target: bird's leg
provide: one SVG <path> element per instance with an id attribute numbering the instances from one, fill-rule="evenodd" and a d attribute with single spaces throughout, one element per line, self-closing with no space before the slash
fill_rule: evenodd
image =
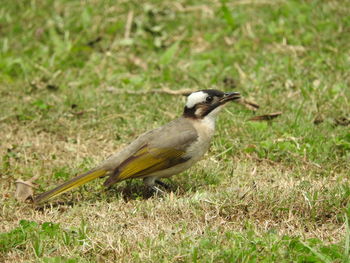
<path id="1" fill-rule="evenodd" d="M 163 195 L 166 193 L 154 184 L 158 183 L 158 185 L 160 181 L 153 177 L 147 177 L 145 178 L 144 179 L 144 183 L 150 190 L 153 194 L 159 194 Z"/>
<path id="2" fill-rule="evenodd" d="M 165 183 L 160 180 L 155 180 L 155 183 L 161 186 L 167 190 L 171 189 L 170 188 L 170 186 L 169 185 Z"/>

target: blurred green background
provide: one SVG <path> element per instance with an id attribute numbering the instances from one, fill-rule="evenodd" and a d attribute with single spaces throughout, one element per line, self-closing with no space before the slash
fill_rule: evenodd
<path id="1" fill-rule="evenodd" d="M 156 262 L 349 262 L 348 214 L 350 190 L 349 180 L 350 152 L 350 73 L 350 1 L 318 0 L 155 1 L 52 1 L 48 0 L 18 1 L 3 1 L 0 10 L 0 127 L 2 134 L 0 154 L 1 198 L 3 209 L 0 243 L 0 258 L 11 263 L 28 260 L 50 262 Z M 240 105 L 231 105 L 221 114 L 212 147 L 205 160 L 189 171 L 170 180 L 176 191 L 165 198 L 143 198 L 141 182 L 121 183 L 110 194 L 97 182 L 61 198 L 77 205 L 66 207 L 64 213 L 59 206 L 37 214 L 33 208 L 14 200 L 15 180 L 40 175 L 38 191 L 42 191 L 92 167 L 141 133 L 164 124 L 182 113 L 185 97 L 153 92 L 157 90 L 204 89 L 209 88 L 239 91 L 245 98 L 261 105 L 257 113 Z M 281 111 L 283 115 L 270 122 L 249 122 L 251 117 Z M 137 232 L 138 227 L 153 208 L 158 212 L 145 229 L 149 236 Z M 125 215 L 107 222 L 111 206 L 114 213 L 122 210 Z M 107 219 L 92 219 L 91 213 L 97 210 L 107 214 Z M 136 224 L 123 232 L 117 227 L 134 219 Z M 109 223 L 110 235 L 102 234 L 105 223 Z M 179 219 L 175 213 L 185 213 Z M 172 233 L 167 227 L 173 225 Z"/>

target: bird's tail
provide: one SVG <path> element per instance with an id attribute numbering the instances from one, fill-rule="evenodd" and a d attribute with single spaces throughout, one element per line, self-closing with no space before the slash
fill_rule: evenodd
<path id="1" fill-rule="evenodd" d="M 103 176 L 107 173 L 107 170 L 101 169 L 97 169 L 99 170 L 93 170 L 78 176 L 49 191 L 43 193 L 34 198 L 34 203 L 38 204 L 44 202 L 57 196 L 63 193 L 80 186 L 90 181 Z"/>

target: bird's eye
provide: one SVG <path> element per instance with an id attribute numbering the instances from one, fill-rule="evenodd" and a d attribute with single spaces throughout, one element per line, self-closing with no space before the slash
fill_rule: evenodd
<path id="1" fill-rule="evenodd" d="M 207 102 L 209 103 L 213 101 L 213 97 L 212 96 L 208 96 L 206 99 L 206 103 Z"/>

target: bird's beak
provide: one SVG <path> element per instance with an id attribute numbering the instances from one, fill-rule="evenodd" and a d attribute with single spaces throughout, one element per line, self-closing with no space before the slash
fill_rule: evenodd
<path id="1" fill-rule="evenodd" d="M 229 93 L 225 93 L 223 97 L 221 98 L 219 102 L 220 104 L 224 104 L 230 101 L 235 101 L 240 99 L 241 98 L 240 93 L 236 92 L 231 92 Z"/>

